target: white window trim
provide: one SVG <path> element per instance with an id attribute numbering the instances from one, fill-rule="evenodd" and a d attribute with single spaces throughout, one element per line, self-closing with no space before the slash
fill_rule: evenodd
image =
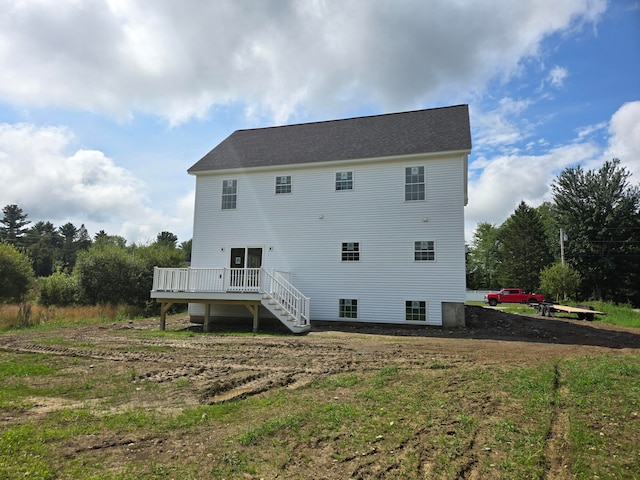
<path id="1" fill-rule="evenodd" d="M 426 165 L 416 165 L 406 166 L 403 169 L 403 176 L 404 180 L 403 185 L 403 194 L 405 203 L 409 203 L 426 202 L 427 198 L 427 180 L 428 174 Z M 424 170 L 424 183 L 423 181 L 424 189 L 424 199 L 410 200 L 406 200 L 406 185 L 407 187 L 406 178 L 406 169 L 415 167 L 422 167 Z"/>
<path id="2" fill-rule="evenodd" d="M 238 194 L 239 186 L 239 182 L 237 178 L 228 178 L 222 180 L 222 186 L 220 200 L 220 210 L 224 212 L 227 211 L 234 211 L 238 210 L 239 198 Z M 224 205 L 224 201 L 225 195 L 224 190 L 225 186 L 223 185 L 228 181 L 235 181 L 235 194 L 234 192 L 235 200 L 235 204 L 234 208 L 224 208 L 223 203 Z"/>
<path id="3" fill-rule="evenodd" d="M 412 256 L 414 263 L 424 264 L 425 263 L 436 263 L 437 259 L 437 244 L 435 240 L 416 240 L 412 242 Z M 416 260 L 415 258 L 416 250 L 415 246 L 415 242 L 426 242 L 433 242 L 433 251 L 434 259 L 432 260 Z"/>
<path id="4" fill-rule="evenodd" d="M 347 192 L 354 191 L 355 189 L 355 174 L 354 170 L 342 170 L 338 171 L 335 171 L 333 177 L 333 188 L 334 192 Z M 337 185 L 336 175 L 340 173 L 351 173 L 351 189 L 342 189 L 338 190 L 337 187 L 336 189 Z"/>
<path id="5" fill-rule="evenodd" d="M 285 195 L 292 195 L 293 193 L 293 176 L 291 175 L 277 175 L 274 179 L 274 195 L 278 196 Z M 283 178 L 281 177 L 289 177 L 290 183 L 289 181 L 290 192 L 278 192 L 276 191 L 278 186 L 277 182 L 279 178 Z"/>

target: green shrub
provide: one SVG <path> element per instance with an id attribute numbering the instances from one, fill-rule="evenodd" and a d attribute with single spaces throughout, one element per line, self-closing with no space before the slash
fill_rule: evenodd
<path id="1" fill-rule="evenodd" d="M 80 296 L 80 288 L 77 277 L 66 274 L 60 271 L 58 271 L 48 277 L 42 277 L 38 279 L 39 293 L 39 302 L 41 305 L 48 306 L 54 305 L 59 306 L 70 306 L 78 303 Z"/>
<path id="2" fill-rule="evenodd" d="M 25 299 L 33 284 L 34 275 L 29 258 L 12 245 L 5 242 L 0 242 L 0 302 L 4 301 L 9 302 L 20 302 Z"/>

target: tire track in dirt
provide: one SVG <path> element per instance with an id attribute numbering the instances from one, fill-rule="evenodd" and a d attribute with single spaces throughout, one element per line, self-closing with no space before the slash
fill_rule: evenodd
<path id="1" fill-rule="evenodd" d="M 135 364 L 133 381 L 160 383 L 188 380 L 196 392 L 199 402 L 205 404 L 218 403 L 256 395 L 274 388 L 299 388 L 328 375 L 358 371 L 374 371 L 391 364 L 405 368 L 428 368 L 436 363 L 439 367 L 445 364 L 452 365 L 465 362 L 456 356 L 435 354 L 428 352 L 407 352 L 397 347 L 390 353 L 388 348 L 377 350 L 374 344 L 371 349 L 355 349 L 328 342 L 317 342 L 311 343 L 288 339 L 274 341 L 257 338 L 246 340 L 224 337 L 200 337 L 185 339 L 140 339 L 119 335 L 99 339 L 99 344 L 108 350 L 104 350 L 88 347 L 58 346 L 22 341 L 17 337 L 9 337 L 0 349 L 22 353 L 34 353 L 129 363 Z M 84 334 L 70 341 L 93 344 L 94 336 Z M 162 348 L 164 351 L 147 351 L 154 348 Z"/>
<path id="2" fill-rule="evenodd" d="M 568 394 L 568 389 L 562 384 L 562 380 L 559 366 L 556 362 L 554 369 L 554 377 L 552 395 L 552 405 L 553 409 L 550 419 L 550 423 L 546 438 L 544 450 L 544 461 L 547 480 L 561 480 L 573 478 L 567 458 L 569 454 L 568 436 L 569 420 L 565 410 L 562 406 L 563 398 L 567 398 Z"/>

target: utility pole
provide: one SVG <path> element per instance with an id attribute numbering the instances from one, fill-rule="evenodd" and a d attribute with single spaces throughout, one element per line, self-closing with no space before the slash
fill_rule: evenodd
<path id="1" fill-rule="evenodd" d="M 561 259 L 561 263 L 564 267 L 565 263 L 564 246 L 564 242 L 565 236 L 564 232 L 562 228 L 560 228 L 560 241 Z"/>

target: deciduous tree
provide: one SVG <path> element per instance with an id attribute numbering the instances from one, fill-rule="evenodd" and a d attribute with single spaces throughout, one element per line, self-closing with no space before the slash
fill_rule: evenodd
<path id="1" fill-rule="evenodd" d="M 489 223 L 481 222 L 476 227 L 471 244 L 469 247 L 467 258 L 467 287 L 473 289 L 495 289 L 499 288 L 499 282 L 496 274 L 498 265 L 498 228 Z"/>
<path id="2" fill-rule="evenodd" d="M 0 301 L 11 302 L 19 302 L 24 300 L 32 285 L 34 278 L 33 272 L 29 258 L 18 250 L 15 246 L 0 240 Z"/>
<path id="3" fill-rule="evenodd" d="M 566 261 L 576 268 L 582 277 L 582 296 L 622 302 L 630 301 L 636 305 L 640 304 L 639 282 L 640 278 L 640 187 L 629 184 L 631 173 L 623 167 L 617 158 L 604 163 L 600 169 L 585 171 L 580 166 L 564 169 L 552 185 L 558 223 L 564 228 L 568 237 L 565 247 Z"/>

